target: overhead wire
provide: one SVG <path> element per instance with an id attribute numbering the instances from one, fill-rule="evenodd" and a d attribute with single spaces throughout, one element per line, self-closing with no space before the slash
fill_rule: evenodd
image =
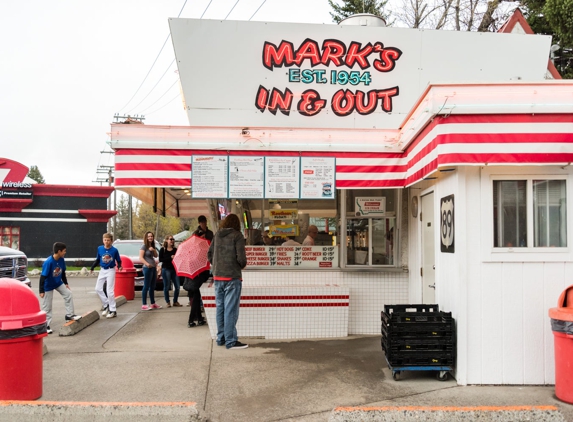
<path id="1" fill-rule="evenodd" d="M 154 67 L 162 52 L 164 48 L 171 36 L 169 33 L 161 48 L 149 70 L 140 85 L 137 89 L 136 91 L 127 103 L 122 107 L 121 107 L 120 111 L 127 107 L 140 90 L 146 81 Z M 181 9 L 177 17 L 181 17 L 180 16 L 186 5 L 188 0 L 185 0 Z"/>
<path id="2" fill-rule="evenodd" d="M 179 82 L 179 78 L 177 78 L 169 88 L 154 102 L 148 106 L 148 107 L 141 111 L 143 113 L 154 105 L 166 95 L 177 82 Z"/>
<path id="3" fill-rule="evenodd" d="M 160 110 L 172 102 L 176 99 L 180 97 L 180 93 L 176 93 L 178 94 L 166 103 L 157 109 L 151 112 L 147 113 L 147 115 L 150 115 Z"/>
<path id="4" fill-rule="evenodd" d="M 264 0 L 261 4 L 249 19 L 249 21 L 254 17 L 261 8 L 266 2 L 268 0 Z"/>
<path id="5" fill-rule="evenodd" d="M 239 2 L 241 0 L 237 0 L 236 2 L 227 15 L 224 20 L 226 20 L 232 12 L 236 6 Z"/>
<path id="6" fill-rule="evenodd" d="M 169 64 L 167 68 L 159 79 L 156 83 L 151 89 L 145 97 L 136 105 L 130 110 L 129 109 L 128 114 L 135 109 L 144 101 L 145 101 L 161 81 L 165 75 L 169 70 L 175 61 L 175 59 L 173 59 L 173 61 Z"/>

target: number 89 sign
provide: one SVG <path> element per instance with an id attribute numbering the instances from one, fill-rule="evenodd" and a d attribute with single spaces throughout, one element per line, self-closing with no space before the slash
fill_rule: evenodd
<path id="1" fill-rule="evenodd" d="M 441 252 L 450 253 L 454 253 L 454 238 L 455 230 L 454 219 L 454 195 L 450 195 L 440 199 L 440 228 L 441 248 Z"/>

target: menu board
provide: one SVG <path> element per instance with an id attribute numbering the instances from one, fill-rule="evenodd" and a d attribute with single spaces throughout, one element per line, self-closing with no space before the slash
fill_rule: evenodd
<path id="1" fill-rule="evenodd" d="M 301 187 L 300 198 L 305 199 L 333 199 L 335 196 L 335 158 L 321 157 L 301 157 Z"/>
<path id="2" fill-rule="evenodd" d="M 235 156 L 229 156 L 229 198 L 263 198 L 264 192 L 264 157 Z"/>
<path id="3" fill-rule="evenodd" d="M 246 246 L 247 268 L 274 267 L 309 268 L 334 268 L 338 267 L 338 247 L 334 246 Z"/>
<path id="4" fill-rule="evenodd" d="M 191 157 L 192 171 L 192 198 L 228 198 L 228 156 L 224 155 L 195 155 Z"/>
<path id="5" fill-rule="evenodd" d="M 282 156 L 274 156 L 265 158 L 265 198 L 299 198 L 299 180 L 300 158 L 295 156 L 286 157 Z"/>

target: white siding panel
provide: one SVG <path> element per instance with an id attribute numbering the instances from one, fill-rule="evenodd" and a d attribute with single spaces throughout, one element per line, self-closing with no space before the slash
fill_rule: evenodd
<path id="1" fill-rule="evenodd" d="M 551 307 L 556 307 L 559 296 L 566 286 L 565 271 L 566 265 L 562 263 L 543 263 L 544 273 L 544 283 L 545 287 L 544 302 L 544 307 L 545 311 L 543 319 L 545 323 L 545 333 L 544 337 L 545 351 L 545 360 L 546 364 L 545 375 L 546 383 L 554 385 L 555 379 L 554 343 L 553 333 L 551 329 L 548 311 Z M 569 275 L 568 279 L 571 280 Z"/>
<path id="2" fill-rule="evenodd" d="M 523 374 L 523 282 L 522 278 L 523 272 L 523 263 L 504 263 L 502 266 L 501 278 L 503 299 L 502 304 L 502 318 L 499 323 L 503 328 L 503 384 L 523 384 L 524 377 Z"/>
<path id="3" fill-rule="evenodd" d="M 545 354 L 543 338 L 547 311 L 544 307 L 543 300 L 544 285 L 543 274 L 543 266 L 538 264 L 524 264 L 524 269 L 522 273 L 523 295 L 523 324 L 522 328 L 523 344 L 523 363 L 524 375 L 523 384 L 543 384 L 546 382 L 545 375 Z"/>
<path id="4" fill-rule="evenodd" d="M 483 363 L 481 380 L 481 384 L 503 384 L 503 336 L 502 313 L 503 300 L 501 278 L 502 269 L 502 264 L 496 263 L 483 265 L 482 291 L 483 305 L 481 310 L 482 326 L 482 330 L 481 334 L 483 343 L 482 361 Z M 469 333 L 469 335 L 478 335 L 478 333 Z"/>

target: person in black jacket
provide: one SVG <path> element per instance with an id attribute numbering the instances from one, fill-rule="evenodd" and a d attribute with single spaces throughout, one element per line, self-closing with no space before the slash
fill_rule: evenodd
<path id="1" fill-rule="evenodd" d="M 207 218 L 203 215 L 199 215 L 198 220 L 199 225 L 197 228 L 192 234 L 197 236 L 202 237 L 212 242 L 214 234 L 211 230 L 207 228 Z M 189 301 L 187 306 L 191 306 L 193 298 L 193 291 L 189 291 L 188 294 Z M 189 323 L 190 324 L 192 321 L 190 318 Z M 202 302 L 200 302 L 200 306 L 202 306 Z M 189 327 L 195 326 L 193 325 L 189 325 Z M 191 318 L 191 313 L 189 317 Z M 197 319 L 192 320 L 194 321 Z M 204 324 L 199 325 L 205 325 Z"/>
<path id="2" fill-rule="evenodd" d="M 159 254 L 159 261 L 162 263 L 161 272 L 164 288 L 164 296 L 167 307 L 171 307 L 169 293 L 172 283 L 174 287 L 173 300 L 173 307 L 180 307 L 178 300 L 180 289 L 180 282 L 175 270 L 172 260 L 178 250 L 174 246 L 174 240 L 173 236 L 166 236 Z"/>

